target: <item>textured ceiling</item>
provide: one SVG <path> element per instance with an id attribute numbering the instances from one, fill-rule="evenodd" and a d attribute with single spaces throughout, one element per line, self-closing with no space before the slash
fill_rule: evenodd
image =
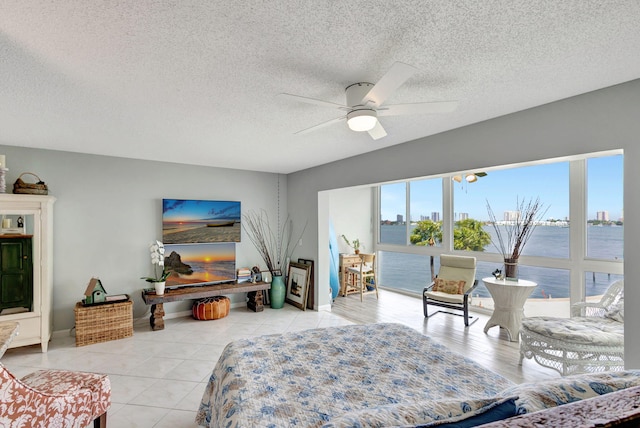
<path id="1" fill-rule="evenodd" d="M 640 3 L 636 0 L 525 0 L 430 0 L 379 1 L 277 0 L 270 1 L 188 0 L 131 0 L 109 1 L 65 0 L 0 0 L 0 144 L 204 165 L 287 173 L 408 141 L 634 79 L 640 78 Z M 342 122 L 300 136 L 294 132 L 341 115 L 339 111 L 276 97 L 282 91 L 344 104 L 344 87 L 359 81 L 376 82 L 398 60 L 412 65 L 420 70 L 388 99 L 388 103 L 459 100 L 457 111 L 444 115 L 417 115 L 380 118 L 389 136 L 374 142 L 366 133 L 354 133 Z"/>

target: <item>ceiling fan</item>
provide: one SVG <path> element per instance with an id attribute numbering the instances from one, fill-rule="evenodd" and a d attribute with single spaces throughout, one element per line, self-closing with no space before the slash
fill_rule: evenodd
<path id="1" fill-rule="evenodd" d="M 360 82 L 349 85 L 345 90 L 346 94 L 346 105 L 339 104 L 307 97 L 285 93 L 280 93 L 278 97 L 284 97 L 307 103 L 333 108 L 347 112 L 341 116 L 297 132 L 294 134 L 305 134 L 346 119 L 348 125 L 351 130 L 359 132 L 367 131 L 371 137 L 375 140 L 385 137 L 387 134 L 377 117 L 417 114 L 449 113 L 457 107 L 457 101 L 426 102 L 389 105 L 383 105 L 384 101 L 399 87 L 418 71 L 416 67 L 400 62 L 395 62 L 383 77 L 375 84 L 364 82 Z"/>
<path id="2" fill-rule="evenodd" d="M 474 172 L 476 173 L 471 173 L 459 174 L 452 177 L 452 180 L 461 183 L 463 179 L 464 178 L 467 182 L 471 183 L 477 181 L 478 179 L 479 178 L 487 176 L 487 172 Z"/>

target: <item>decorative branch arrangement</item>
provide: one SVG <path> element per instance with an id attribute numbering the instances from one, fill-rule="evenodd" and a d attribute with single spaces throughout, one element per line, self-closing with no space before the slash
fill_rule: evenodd
<path id="1" fill-rule="evenodd" d="M 295 248 L 289 218 L 288 216 L 281 230 L 274 231 L 270 224 L 266 211 L 260 209 L 260 212 L 251 211 L 243 215 L 242 227 L 246 232 L 262 258 L 271 274 L 277 276 L 282 275 L 283 263 L 290 258 Z M 307 225 L 306 223 L 298 239 L 304 234 Z"/>
<path id="2" fill-rule="evenodd" d="M 518 259 L 522 253 L 524 247 L 537 225 L 536 222 L 540 221 L 545 215 L 549 207 L 544 207 L 538 197 L 534 200 L 532 199 L 527 202 L 518 200 L 517 205 L 519 215 L 513 223 L 508 223 L 505 225 L 506 233 L 503 233 L 497 223 L 496 217 L 488 201 L 486 203 L 488 214 L 496 233 L 498 244 L 492 239 L 492 243 L 501 253 L 505 259 Z"/>

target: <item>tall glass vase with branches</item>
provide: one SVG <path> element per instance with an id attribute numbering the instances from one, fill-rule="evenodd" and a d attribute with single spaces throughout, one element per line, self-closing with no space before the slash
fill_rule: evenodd
<path id="1" fill-rule="evenodd" d="M 517 279 L 517 264 L 520 256 L 525 246 L 538 224 L 546 214 L 549 207 L 545 207 L 540 201 L 539 197 L 528 201 L 517 199 L 517 214 L 513 220 L 504 222 L 504 230 L 502 230 L 488 200 L 486 202 L 487 210 L 490 221 L 494 228 L 496 239 L 492 238 L 492 242 L 503 256 L 505 264 L 505 277 L 512 279 Z"/>

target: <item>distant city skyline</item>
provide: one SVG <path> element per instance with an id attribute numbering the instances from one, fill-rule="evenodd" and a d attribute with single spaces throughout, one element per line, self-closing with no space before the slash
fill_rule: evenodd
<path id="1" fill-rule="evenodd" d="M 454 212 L 466 213 L 468 217 L 483 221 L 490 220 L 487 211 L 487 200 L 498 219 L 502 219 L 506 212 L 517 211 L 518 203 L 539 197 L 542 204 L 548 208 L 544 219 L 569 220 L 569 162 L 558 162 L 510 169 L 491 171 L 485 176 L 472 183 L 454 183 Z M 587 220 L 597 220 L 600 212 L 608 212 L 608 217 L 612 222 L 623 218 L 623 155 L 588 159 L 587 165 Z M 411 219 L 432 218 L 434 213 L 442 214 L 442 181 L 438 179 L 411 181 Z M 381 220 L 395 221 L 400 215 L 404 219 L 408 218 L 406 211 L 406 192 L 404 183 L 397 183 L 383 186 L 381 202 Z"/>

